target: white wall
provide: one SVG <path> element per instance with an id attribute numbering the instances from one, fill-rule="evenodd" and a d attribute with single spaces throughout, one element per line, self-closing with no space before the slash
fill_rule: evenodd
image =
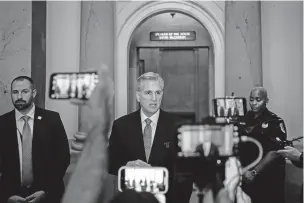
<path id="1" fill-rule="evenodd" d="M 294 138 L 299 136 L 303 136 L 303 53 L 303 11 L 302 2 L 262 2 L 262 46 L 263 68 L 263 83 L 268 91 L 270 99 L 269 108 L 282 117 L 286 123 L 289 138 Z"/>
<path id="2" fill-rule="evenodd" d="M 31 76 L 31 37 L 32 29 L 31 25 L 32 19 L 32 5 L 31 1 L 18 2 L 6 1 L 0 1 L 0 115 L 12 110 L 13 108 L 10 93 L 10 85 L 12 80 L 16 77 L 22 75 Z"/>
<path id="3" fill-rule="evenodd" d="M 69 139 L 71 138 L 78 128 L 78 107 L 71 105 L 69 101 L 50 100 L 48 93 L 50 75 L 55 72 L 79 72 L 80 44 L 80 29 L 81 7 L 81 1 L 69 2 L 47 1 L 46 43 L 46 93 L 45 108 L 59 112 Z"/>
<path id="4" fill-rule="evenodd" d="M 284 119 L 287 129 L 288 139 L 303 136 L 303 9 L 302 2 L 262 2 L 261 13 L 262 27 L 262 31 L 263 85 L 267 88 L 270 100 L 269 108 Z M 286 202 L 298 202 L 303 181 L 303 170 L 295 167 L 289 162 L 286 163 L 286 171 L 285 184 L 286 192 L 285 196 Z M 294 144 L 298 149 L 303 150 L 303 142 Z"/>

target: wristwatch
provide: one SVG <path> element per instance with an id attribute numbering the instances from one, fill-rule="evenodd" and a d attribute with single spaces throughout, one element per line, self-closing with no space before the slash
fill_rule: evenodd
<path id="1" fill-rule="evenodd" d="M 254 177 L 258 175 L 258 172 L 257 171 L 253 169 L 254 170 L 251 170 L 252 177 L 253 175 Z"/>

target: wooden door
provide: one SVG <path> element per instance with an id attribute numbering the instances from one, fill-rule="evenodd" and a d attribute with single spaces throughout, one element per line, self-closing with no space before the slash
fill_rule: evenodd
<path id="1" fill-rule="evenodd" d="M 179 115 L 190 121 L 195 121 L 195 112 L 197 112 L 198 108 L 196 101 L 198 101 L 196 91 L 197 93 L 197 60 L 196 53 L 194 49 L 182 49 L 178 50 L 176 49 L 161 49 L 160 52 L 159 68 L 158 71 L 163 78 L 165 82 L 164 95 L 163 99 L 162 108 L 166 111 Z"/>

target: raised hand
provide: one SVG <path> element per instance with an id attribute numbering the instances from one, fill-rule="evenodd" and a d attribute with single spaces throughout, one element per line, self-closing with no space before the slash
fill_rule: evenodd
<path id="1" fill-rule="evenodd" d="M 85 145 L 78 162 L 72 175 L 62 201 L 62 203 L 93 203 L 102 202 L 99 198 L 105 186 L 103 184 L 107 174 L 107 148 L 109 131 L 112 123 L 113 113 L 114 84 L 108 72 L 108 66 L 102 65 L 98 70 L 99 82 L 96 86 L 89 100 L 86 101 L 74 99 L 71 103 L 76 105 L 80 105 L 84 108 L 87 108 L 85 117 L 85 121 L 84 125 L 80 126 L 80 131 L 88 134 Z"/>

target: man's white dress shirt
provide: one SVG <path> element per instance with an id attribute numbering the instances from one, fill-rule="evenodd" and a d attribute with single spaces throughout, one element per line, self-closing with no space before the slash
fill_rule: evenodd
<path id="1" fill-rule="evenodd" d="M 157 123 L 159 118 L 160 110 L 159 110 L 150 117 L 148 117 L 144 114 L 143 110 L 141 108 L 140 112 L 142 128 L 142 132 L 144 135 L 144 131 L 146 124 L 145 120 L 148 118 L 151 120 L 150 126 L 151 126 L 152 130 L 152 134 L 151 147 L 153 144 L 154 139 L 157 126 Z"/>

